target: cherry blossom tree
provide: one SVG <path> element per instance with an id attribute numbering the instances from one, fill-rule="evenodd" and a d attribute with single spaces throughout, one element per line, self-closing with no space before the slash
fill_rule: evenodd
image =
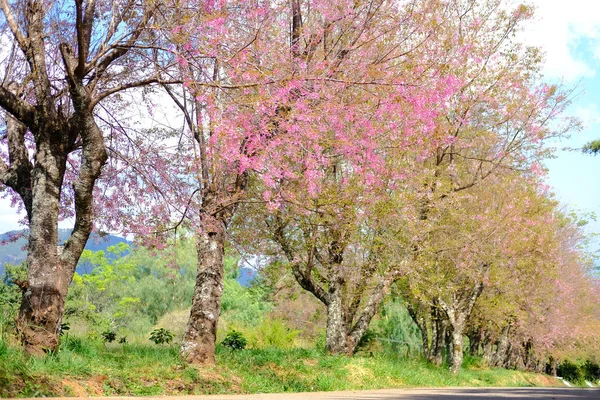
<path id="1" fill-rule="evenodd" d="M 417 146 L 433 131 L 431 122 L 454 92 L 456 81 L 447 70 L 453 59 L 442 43 L 433 40 L 444 19 L 445 9 L 436 2 L 347 1 L 213 3 L 211 13 L 197 13 L 192 9 L 171 7 L 170 11 L 183 23 L 169 31 L 180 65 L 162 72 L 184 81 L 183 88 L 165 84 L 165 89 L 182 113 L 186 124 L 185 133 L 170 154 L 160 142 L 139 144 L 146 149 L 133 152 L 115 166 L 115 171 L 124 165 L 141 173 L 143 184 L 135 177 L 118 186 L 141 190 L 135 201 L 147 210 L 128 204 L 123 213 L 136 209 L 134 218 L 117 217 L 111 227 L 126 221 L 129 230 L 145 233 L 167 232 L 186 223 L 198 236 L 199 272 L 190 320 L 182 348 L 184 356 L 192 362 L 214 362 L 214 344 L 222 282 L 222 256 L 228 226 L 239 202 L 244 200 L 248 179 L 253 176 L 263 189 L 257 198 L 274 210 L 285 203 L 311 201 L 328 187 L 344 197 L 357 192 L 383 189 L 399 171 L 391 167 L 385 148 Z M 121 191 L 109 193 L 113 204 L 129 195 Z M 342 192 L 331 186 L 331 177 L 341 185 Z M 417 58 L 420 66 L 412 68 Z"/>
<path id="2" fill-rule="evenodd" d="M 261 183 L 251 198 L 259 207 L 247 206 L 240 225 L 246 236 L 264 238 L 267 248 L 254 248 L 258 251 L 271 251 L 285 257 L 298 283 L 327 307 L 326 347 L 329 352 L 352 354 L 393 281 L 401 271 L 401 265 L 385 262 L 377 251 L 381 244 L 377 225 L 384 217 L 385 201 L 394 185 L 402 185 L 403 177 L 419 152 L 426 152 L 429 138 L 434 132 L 432 123 L 443 111 L 457 83 L 453 75 L 442 71 L 451 62 L 450 51 L 434 40 L 439 25 L 435 21 L 444 19 L 445 9 L 436 4 L 423 4 L 424 10 L 412 2 L 405 8 L 386 2 L 365 2 L 356 4 L 334 18 L 307 8 L 305 16 L 301 7 L 292 8 L 292 20 L 297 19 L 297 50 L 292 36 L 292 61 L 303 67 L 298 73 L 304 81 L 276 101 L 285 107 L 277 120 L 278 135 L 265 142 L 269 159 L 261 159 L 258 179 Z M 418 58 L 426 69 L 409 67 Z M 330 61 L 331 53 L 339 55 Z"/>
<path id="3" fill-rule="evenodd" d="M 538 49 L 525 47 L 513 38 L 524 20 L 531 18 L 531 9 L 521 5 L 511 11 L 505 10 L 502 1 L 453 3 L 451 9 L 457 17 L 448 21 L 448 32 L 459 35 L 461 43 L 465 43 L 468 49 L 461 54 L 459 67 L 454 71 L 463 83 L 446 116 L 438 121 L 437 129 L 438 137 L 437 148 L 424 162 L 420 177 L 422 187 L 416 187 L 417 201 L 422 205 L 417 220 L 404 222 L 404 226 L 410 231 L 412 242 L 409 246 L 414 250 L 413 268 L 419 273 L 421 268 L 416 262 L 424 253 L 437 254 L 437 245 L 431 242 L 431 233 L 441 230 L 439 213 L 451 214 L 462 209 L 460 204 L 489 179 L 500 179 L 515 170 L 542 172 L 538 164 L 548 151 L 544 145 L 548 139 L 578 128 L 578 122 L 561 116 L 570 99 L 570 91 L 545 84 L 539 72 L 542 61 Z M 456 318 L 457 308 L 434 296 L 426 300 L 409 303 L 411 314 L 424 333 L 424 349 L 432 361 L 440 363 L 446 332 L 457 332 L 453 338 L 456 345 L 452 369 L 456 372 L 462 357 L 461 343 L 466 316 Z M 481 274 L 472 288 L 454 299 L 466 310 L 473 308 L 473 302 L 481 293 L 480 279 L 491 266 L 489 262 L 475 259 L 470 267 Z M 476 218 L 493 221 L 488 215 L 472 215 Z M 458 261 L 455 254 L 451 265 Z"/>
<path id="4" fill-rule="evenodd" d="M 15 205 L 25 210 L 29 234 L 27 264 L 27 281 L 22 284 L 23 295 L 17 326 L 27 352 L 36 356 L 56 349 L 66 293 L 82 251 L 93 227 L 94 215 L 93 198 L 94 186 L 108 157 L 106 142 L 107 127 L 98 116 L 99 110 L 110 115 L 109 97 L 127 89 L 144 86 L 158 81 L 153 68 L 153 53 L 148 49 L 155 44 L 151 28 L 157 9 L 155 3 L 122 2 L 83 0 L 48 2 L 1 0 L 2 73 L 0 88 L 0 106 L 3 118 L 0 157 L 0 182 Z M 58 221 L 69 216 L 75 221 L 73 231 L 63 247 L 58 248 Z"/>
<path id="5" fill-rule="evenodd" d="M 300 285 L 328 306 L 328 350 L 350 354 L 392 281 L 399 274 L 418 270 L 419 259 L 431 264 L 434 243 L 429 236 L 439 221 L 450 220 L 455 205 L 464 216 L 470 189 L 508 169 L 537 170 L 545 139 L 574 127 L 571 121 L 553 125 L 569 100 L 568 92 L 541 82 L 539 52 L 514 42 L 513 34 L 532 11 L 523 5 L 507 11 L 501 1 L 350 1 L 296 0 L 289 2 L 266 1 L 186 3 L 190 8 L 168 3 L 162 16 L 180 24 L 164 26 L 178 64 L 161 69 L 163 80 L 184 81 L 182 86 L 164 84 L 164 89 L 179 109 L 186 128 L 164 131 L 164 138 L 138 141 L 122 159 L 108 166 L 117 175 L 122 168 L 137 172 L 117 185 L 125 190 L 106 192 L 111 202 L 124 207 L 108 225 L 152 236 L 159 246 L 161 235 L 186 224 L 198 237 L 199 271 L 190 319 L 181 352 L 190 362 L 213 363 L 223 272 L 223 251 L 231 223 L 235 223 L 237 232 L 244 230 L 257 251 L 274 251 L 285 257 Z M 466 263 L 469 252 L 444 254 L 446 264 Z M 441 317 L 451 311 L 447 301 L 435 306 Z M 489 263 L 473 259 L 470 269 L 479 266 L 484 276 Z M 251 204 L 236 217 L 240 204 Z"/>

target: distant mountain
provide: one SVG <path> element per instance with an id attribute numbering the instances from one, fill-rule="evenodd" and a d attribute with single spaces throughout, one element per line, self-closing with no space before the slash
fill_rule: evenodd
<path id="1" fill-rule="evenodd" d="M 12 231 L 0 234 L 0 243 L 6 242 L 6 244 L 0 244 L 0 279 L 4 272 L 4 263 L 17 264 L 26 259 L 27 230 L 21 231 Z M 109 247 L 122 242 L 131 243 L 124 238 L 112 235 L 101 237 L 97 234 L 93 233 L 87 243 L 85 249 L 93 251 L 105 250 Z M 240 263 L 237 281 L 243 286 L 249 287 L 259 274 L 255 265 L 260 265 L 259 259 L 255 257 L 250 259 L 253 263 L 244 262 Z M 86 274 L 91 272 L 93 266 L 88 263 L 80 263 L 77 267 L 77 272 L 81 274 Z M 65 229 L 59 229 L 59 244 L 62 244 L 70 235 L 71 230 Z M 9 241 L 13 238 L 19 235 L 19 239 L 15 241 Z"/>
<path id="2" fill-rule="evenodd" d="M 12 231 L 0 234 L 0 243 L 8 242 L 0 247 L 0 276 L 4 271 L 4 263 L 17 264 L 25 260 L 27 255 L 26 247 L 27 241 L 27 230 L 21 231 Z M 101 237 L 93 232 L 86 245 L 85 249 L 93 251 L 104 250 L 109 247 L 122 242 L 130 243 L 124 238 L 112 235 L 108 235 Z M 67 229 L 59 229 L 59 244 L 63 244 L 66 239 L 70 236 L 71 231 Z M 79 273 L 89 273 L 92 266 L 79 265 L 77 269 Z M 18 240 L 14 241 L 9 241 L 16 236 L 20 236 Z"/>

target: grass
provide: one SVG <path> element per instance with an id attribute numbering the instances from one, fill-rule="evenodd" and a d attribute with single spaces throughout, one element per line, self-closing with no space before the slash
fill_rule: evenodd
<path id="1" fill-rule="evenodd" d="M 473 362 L 458 375 L 453 375 L 445 368 L 436 367 L 419 360 L 380 355 L 369 357 L 356 357 L 330 356 L 313 349 L 250 349 L 238 351 L 217 347 L 217 367 L 196 368 L 181 362 L 176 345 L 160 346 L 149 344 L 110 344 L 70 337 L 63 339 L 60 352 L 42 359 L 27 359 L 19 349 L 11 347 L 0 340 L 0 397 L 84 396 L 135 395 L 146 396 L 233 393 L 258 393 L 349 390 L 408 387 L 472 386 L 529 386 L 558 385 L 556 380 L 541 375 L 496 369 L 479 368 Z"/>

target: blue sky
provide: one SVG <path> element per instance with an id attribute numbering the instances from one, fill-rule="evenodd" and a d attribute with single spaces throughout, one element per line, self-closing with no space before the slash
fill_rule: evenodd
<path id="1" fill-rule="evenodd" d="M 577 85 L 582 93 L 574 101 L 569 113 L 579 117 L 586 127 L 581 133 L 556 143 L 557 148 L 579 148 L 589 141 L 596 138 L 600 139 L 600 0 L 529 0 L 537 8 L 535 20 L 529 24 L 522 37 L 526 43 L 541 47 L 546 53 L 546 64 L 544 72 L 548 80 L 554 82 L 562 82 L 568 86 Z M 546 165 L 549 169 L 548 182 L 553 189 L 558 199 L 569 209 L 582 212 L 595 212 L 600 219 L 600 157 L 587 156 L 575 151 L 558 151 L 556 159 L 547 161 Z M 8 202 L 0 200 L 0 232 L 19 228 L 18 222 L 20 218 L 9 206 Z M 588 227 L 589 231 L 600 232 L 600 222 L 591 222 Z"/>
<path id="2" fill-rule="evenodd" d="M 524 33 L 524 39 L 527 43 L 541 47 L 545 51 L 546 59 L 544 74 L 549 81 L 560 82 L 567 86 L 576 86 L 581 93 L 574 101 L 568 112 L 582 120 L 584 127 L 582 132 L 556 143 L 557 149 L 570 148 L 580 148 L 590 140 L 600 139 L 600 0 L 534 0 L 530 2 L 536 6 L 536 17 Z M 600 218 L 600 156 L 593 157 L 577 151 L 558 150 L 556 158 L 545 162 L 548 169 L 548 182 L 563 205 L 574 211 L 583 212 L 593 212 Z M 600 221 L 592 222 L 587 226 L 589 232 L 600 232 Z M 600 246 L 596 244 L 592 250 Z"/>

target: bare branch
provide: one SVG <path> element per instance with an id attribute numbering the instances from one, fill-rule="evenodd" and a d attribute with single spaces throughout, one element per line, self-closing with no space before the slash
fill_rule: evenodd
<path id="1" fill-rule="evenodd" d="M 91 64 L 86 67 L 84 74 L 85 75 L 91 71 L 94 66 L 96 67 L 95 79 L 97 80 L 102 77 L 107 68 L 118 59 L 125 55 L 136 42 L 144 30 L 147 24 L 152 18 L 154 13 L 151 11 L 144 12 L 144 18 L 133 31 L 130 38 L 128 39 L 127 43 L 122 44 L 110 51 L 101 59 L 96 63 Z"/>
<path id="2" fill-rule="evenodd" d="M 13 13 L 7 0 L 0 0 L 0 7 L 3 12 L 9 27 L 20 48 L 25 55 L 29 46 L 29 40 L 20 30 L 14 17 Z"/>
<path id="3" fill-rule="evenodd" d="M 92 108 L 105 98 L 122 91 L 152 84 L 162 84 L 160 85 L 179 84 L 183 82 L 180 80 L 175 80 L 163 81 L 160 77 L 156 76 L 149 78 L 134 82 L 122 84 L 110 89 L 105 90 L 96 96 L 91 103 Z"/>
<path id="4" fill-rule="evenodd" d="M 85 13 L 83 13 L 82 6 L 82 0 L 76 0 L 76 5 L 77 19 L 76 24 L 78 48 L 78 64 L 74 73 L 81 79 L 85 76 L 85 71 L 86 61 L 88 56 L 92 32 L 95 6 L 95 0 L 89 0 L 86 4 Z"/>
<path id="5" fill-rule="evenodd" d="M 16 119 L 30 127 L 34 125 L 35 121 L 34 117 L 35 109 L 33 106 L 22 99 L 18 97 L 9 90 L 3 86 L 0 86 L 0 107 L 1 107 L 15 117 Z"/>

